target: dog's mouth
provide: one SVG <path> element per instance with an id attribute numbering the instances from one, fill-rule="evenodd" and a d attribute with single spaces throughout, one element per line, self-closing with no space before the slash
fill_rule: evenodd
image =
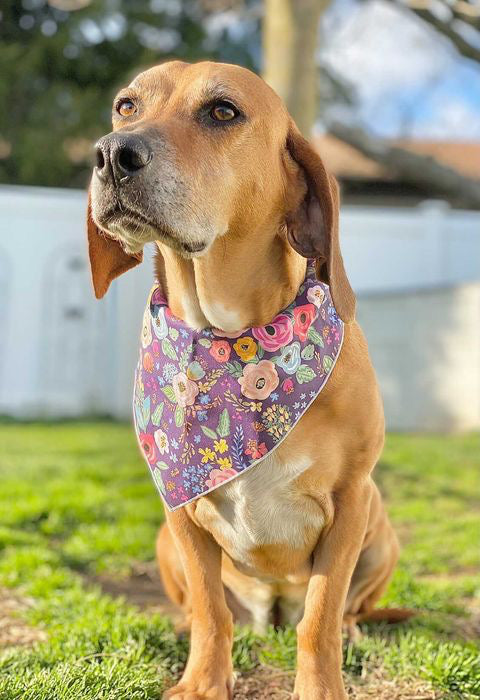
<path id="1" fill-rule="evenodd" d="M 178 233 L 165 224 L 154 220 L 141 212 L 117 200 L 114 205 L 103 211 L 98 222 L 103 229 L 112 234 L 112 236 L 121 241 L 127 252 L 132 253 L 139 252 L 146 243 L 157 241 L 163 242 L 180 253 L 189 257 L 201 253 L 207 248 L 208 244 L 202 241 L 196 242 L 182 240 Z"/>

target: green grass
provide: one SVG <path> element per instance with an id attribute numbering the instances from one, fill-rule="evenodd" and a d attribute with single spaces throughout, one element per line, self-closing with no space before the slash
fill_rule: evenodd
<path id="1" fill-rule="evenodd" d="M 0 424 L 0 583 L 34 599 L 36 605 L 22 614 L 30 625 L 43 627 L 49 639 L 30 648 L 4 651 L 0 658 L 0 700 L 124 700 L 156 699 L 187 658 L 187 642 L 177 640 L 169 621 L 157 615 L 144 614 L 121 600 L 113 600 L 96 588 L 86 585 L 82 574 L 105 572 L 126 576 L 134 563 L 153 560 L 155 535 L 162 518 L 161 504 L 137 450 L 131 427 L 108 423 Z M 480 645 L 466 638 L 469 610 L 480 587 L 478 574 L 480 519 L 478 493 L 479 436 L 433 437 L 391 435 L 376 474 L 403 544 L 401 561 L 383 604 L 416 607 L 426 612 L 404 625 L 387 629 L 380 626 L 364 627 L 365 635 L 359 643 L 345 646 L 345 675 L 353 681 L 376 668 L 395 678 L 421 678 L 431 682 L 445 698 L 480 698 Z M 272 630 L 263 638 L 244 628 L 237 630 L 234 651 L 235 667 L 246 672 L 262 664 L 289 669 L 295 665 L 295 630 Z"/>

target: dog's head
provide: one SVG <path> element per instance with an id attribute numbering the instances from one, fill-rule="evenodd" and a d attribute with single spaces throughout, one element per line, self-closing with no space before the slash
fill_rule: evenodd
<path id="1" fill-rule="evenodd" d="M 338 191 L 335 181 L 327 174 L 319 156 L 299 133 L 280 99 L 263 80 L 251 72 L 238 66 L 208 62 L 190 64 L 174 61 L 151 69 L 141 74 L 115 98 L 113 109 L 113 131 L 96 143 L 97 164 L 94 169 L 89 196 L 88 230 L 93 279 L 97 298 L 104 295 L 112 279 L 139 262 L 144 243 L 160 240 L 186 258 L 205 255 L 216 239 L 222 236 L 241 236 L 243 231 L 257 229 L 267 220 L 283 232 L 292 247 L 303 256 L 316 258 L 319 278 L 330 284 L 333 298 L 340 316 L 347 321 L 354 317 L 355 299 L 345 273 L 338 243 Z"/>

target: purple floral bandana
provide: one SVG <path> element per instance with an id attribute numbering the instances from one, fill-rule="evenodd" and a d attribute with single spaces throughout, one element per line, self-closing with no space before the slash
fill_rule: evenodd
<path id="1" fill-rule="evenodd" d="M 134 420 L 140 447 L 148 463 L 155 483 L 168 509 L 174 510 L 214 490 L 260 462 L 282 442 L 324 387 L 339 355 L 343 340 L 343 323 L 336 314 L 328 286 L 316 280 L 313 267 L 308 266 L 306 277 L 294 302 L 267 325 L 228 334 L 211 328 L 196 332 L 172 314 L 159 286 L 152 288 L 143 317 L 140 356 L 135 379 L 134 402 Z"/>

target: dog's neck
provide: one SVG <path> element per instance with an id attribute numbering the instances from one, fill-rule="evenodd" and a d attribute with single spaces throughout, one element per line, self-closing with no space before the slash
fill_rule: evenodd
<path id="1" fill-rule="evenodd" d="M 200 329 L 211 326 L 231 333 L 250 327 L 268 324 L 278 313 L 293 301 L 306 274 L 306 260 L 293 251 L 281 233 L 270 235 L 260 231 L 245 236 L 228 234 L 217 239 L 203 256 L 188 260 L 165 245 L 157 242 L 160 254 L 157 264 L 157 275 L 164 288 L 172 313 L 193 328 Z"/>

